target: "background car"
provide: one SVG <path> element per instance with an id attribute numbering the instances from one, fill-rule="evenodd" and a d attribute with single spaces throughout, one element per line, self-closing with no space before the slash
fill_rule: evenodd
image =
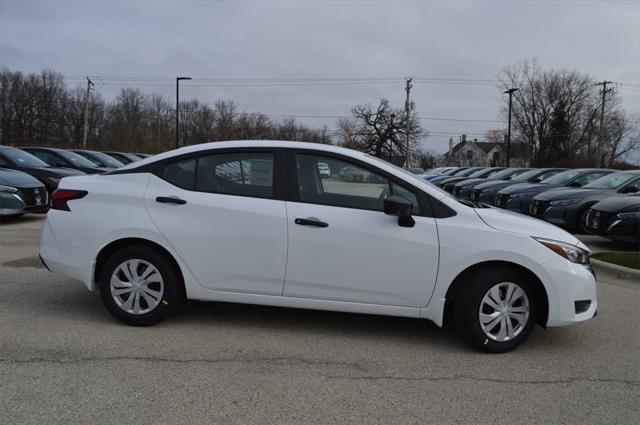
<path id="1" fill-rule="evenodd" d="M 444 174 L 436 177 L 430 180 L 431 183 L 437 185 L 435 186 L 441 187 L 449 181 L 455 178 L 461 178 L 466 177 L 471 175 L 478 171 L 486 169 L 488 167 L 468 167 L 468 168 L 457 170 L 453 173 L 449 175 Z"/>
<path id="2" fill-rule="evenodd" d="M 618 171 L 610 169 L 586 168 L 588 169 L 578 169 L 568 170 L 557 174 L 539 183 L 522 183 L 506 187 L 498 192 L 496 204 L 502 208 L 529 215 L 532 198 L 538 194 L 554 188 L 567 187 L 581 187 L 603 176 Z"/>
<path id="3" fill-rule="evenodd" d="M 110 151 L 106 151 L 103 153 L 107 154 L 112 157 L 125 164 L 129 164 L 140 160 L 142 159 L 134 154 L 121 152 Z"/>
<path id="4" fill-rule="evenodd" d="M 27 213 L 41 213 L 46 212 L 49 208 L 49 200 L 47 191 L 41 182 L 28 174 L 15 170 L 0 168 L 0 216 L 18 216 Z"/>
<path id="5" fill-rule="evenodd" d="M 431 175 L 423 176 L 424 180 L 432 182 L 436 179 L 441 178 L 445 176 L 454 176 L 462 172 L 468 168 L 469 167 L 454 167 L 439 173 Z"/>
<path id="6" fill-rule="evenodd" d="M 461 199 L 471 200 L 473 195 L 473 189 L 480 184 L 491 181 L 495 181 L 508 180 L 528 170 L 525 168 L 506 168 L 486 178 L 470 178 L 459 182 L 454 185 L 454 195 Z"/>
<path id="7" fill-rule="evenodd" d="M 32 154 L 19 149 L 0 145 L 0 167 L 18 170 L 26 173 L 37 179 L 44 184 L 49 193 L 56 189 L 60 180 L 65 177 L 81 175 L 86 174 L 80 171 L 68 168 L 58 168 L 52 167 Z"/>
<path id="8" fill-rule="evenodd" d="M 318 163 L 318 167 L 320 175 L 323 178 L 330 178 L 331 176 L 331 171 L 329 165 L 325 163 Z"/>
<path id="9" fill-rule="evenodd" d="M 107 172 L 113 170 L 113 168 L 106 168 L 98 166 L 93 162 L 86 158 L 72 151 L 68 150 L 54 148 L 34 147 L 23 147 L 21 149 L 34 155 L 52 167 L 69 168 L 79 170 L 87 174 L 97 174 Z"/>
<path id="10" fill-rule="evenodd" d="M 425 171 L 423 168 L 417 167 L 410 167 L 412 168 L 407 168 L 407 171 L 417 175 L 421 175 L 425 173 Z"/>
<path id="11" fill-rule="evenodd" d="M 484 180 L 493 175 L 505 169 L 505 167 L 490 167 L 488 168 L 482 169 L 475 172 L 466 177 L 453 177 L 447 180 L 442 186 L 443 189 L 450 193 L 454 194 L 455 184 L 466 181 L 470 179 L 479 179 Z"/>
<path id="12" fill-rule="evenodd" d="M 586 227 L 589 232 L 602 236 L 615 241 L 632 244 L 636 250 L 640 249 L 640 194 L 632 194 L 624 196 L 608 198 L 593 205 L 588 212 L 586 219 Z"/>
<path id="13" fill-rule="evenodd" d="M 539 183 L 550 177 L 566 170 L 565 168 L 543 168 L 541 169 L 529 169 L 518 175 L 507 180 L 486 182 L 475 187 L 472 200 L 476 202 L 486 203 L 496 205 L 497 192 L 506 187 L 516 184 L 530 182 Z"/>
<path id="14" fill-rule="evenodd" d="M 628 193 L 636 193 L 640 191 L 640 170 L 615 172 L 604 176 L 586 185 L 580 189 L 556 189 L 544 192 L 534 197 L 531 207 L 530 215 L 547 221 L 558 226 L 582 232 L 586 232 L 586 216 L 590 208 L 596 203 L 605 199 Z"/>
<path id="15" fill-rule="evenodd" d="M 84 157 L 93 162 L 97 165 L 101 167 L 114 169 L 119 168 L 125 165 L 125 164 L 109 155 L 101 152 L 89 150 L 71 150 L 74 152 Z"/>

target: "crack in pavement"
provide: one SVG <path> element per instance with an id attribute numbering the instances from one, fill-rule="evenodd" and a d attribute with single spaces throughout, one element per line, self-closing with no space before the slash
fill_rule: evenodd
<path id="1" fill-rule="evenodd" d="M 573 377 L 564 379 L 544 380 L 528 380 L 488 378 L 466 375 L 439 376 L 424 376 L 412 377 L 388 375 L 372 376 L 361 376 L 331 375 L 323 374 L 324 378 L 331 379 L 358 380 L 385 380 L 408 381 L 430 381 L 434 382 L 441 381 L 450 381 L 467 380 L 483 382 L 511 384 L 538 385 L 563 384 L 581 382 L 612 383 L 616 383 L 635 387 L 640 386 L 640 382 L 631 380 L 607 378 L 593 378 L 583 377 L 585 378 Z"/>
<path id="2" fill-rule="evenodd" d="M 163 357 L 147 356 L 105 356 L 103 357 L 81 357 L 53 358 L 37 357 L 21 359 L 9 358 L 0 358 L 0 364 L 4 363 L 23 364 L 45 363 L 62 364 L 72 364 L 98 362 L 113 361 L 127 361 L 160 362 L 185 364 L 196 363 L 205 363 L 209 364 L 226 363 L 257 363 L 261 362 L 279 365 L 286 365 L 297 364 L 318 366 L 333 367 L 339 366 L 352 368 L 357 370 L 366 371 L 367 369 L 360 364 L 356 363 L 307 359 L 299 357 L 283 357 L 279 356 L 267 357 L 247 357 L 209 358 L 191 358 L 183 359 Z"/>

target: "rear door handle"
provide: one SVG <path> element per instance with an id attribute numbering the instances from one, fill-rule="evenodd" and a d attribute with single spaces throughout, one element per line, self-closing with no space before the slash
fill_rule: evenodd
<path id="1" fill-rule="evenodd" d="M 183 205 L 187 203 L 187 201 L 177 197 L 170 197 L 158 196 L 160 197 L 156 197 L 156 202 L 161 203 L 166 203 L 179 205 Z"/>
<path id="2" fill-rule="evenodd" d="M 297 218 L 294 220 L 295 224 L 309 226 L 313 226 L 318 227 L 325 228 L 329 226 L 329 224 L 320 220 L 316 218 L 310 217 L 312 218 Z"/>

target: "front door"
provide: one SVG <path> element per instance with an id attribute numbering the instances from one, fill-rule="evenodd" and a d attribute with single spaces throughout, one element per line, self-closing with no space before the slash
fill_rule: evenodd
<path id="1" fill-rule="evenodd" d="M 415 194 L 399 184 L 394 183 L 373 169 L 341 159 L 316 155 L 296 154 L 295 167 L 287 176 L 297 176 L 297 201 L 287 203 L 289 246 L 284 296 L 396 306 L 422 307 L 427 305 L 435 283 L 438 264 L 439 247 L 435 218 L 422 216 Z M 397 218 L 383 213 L 384 199 L 391 194 L 402 196 L 414 203 L 415 227 L 399 227 Z M 331 173 L 320 173 L 328 164 Z"/>
<path id="2" fill-rule="evenodd" d="M 285 201 L 275 199 L 274 172 L 274 154 L 269 152 L 233 152 L 210 154 L 166 164 L 159 176 L 151 175 L 145 196 L 145 203 L 152 220 L 200 283 L 206 288 L 219 291 L 273 295 L 281 295 L 283 290 L 287 245 L 287 235 Z"/>

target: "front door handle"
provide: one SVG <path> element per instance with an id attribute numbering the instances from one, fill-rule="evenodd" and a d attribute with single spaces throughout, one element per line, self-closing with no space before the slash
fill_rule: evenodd
<path id="1" fill-rule="evenodd" d="M 318 227 L 325 228 L 329 226 L 329 224 L 320 220 L 316 218 L 310 217 L 312 218 L 297 218 L 294 220 L 295 224 L 309 226 L 313 226 Z"/>
<path id="2" fill-rule="evenodd" d="M 160 197 L 156 197 L 156 202 L 161 203 L 166 203 L 179 205 L 183 205 L 187 203 L 187 201 L 177 197 L 170 197 L 158 196 Z"/>

